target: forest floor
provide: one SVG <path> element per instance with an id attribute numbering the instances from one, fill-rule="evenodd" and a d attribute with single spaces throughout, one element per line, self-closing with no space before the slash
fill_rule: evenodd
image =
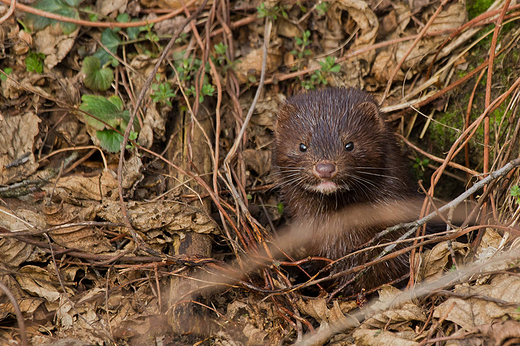
<path id="1" fill-rule="evenodd" d="M 323 1 L 116 0 L 112 1 L 38 0 L 29 4 L 0 0 L 0 156 L 0 341 L 8 345 L 520 345 L 520 228 L 520 114 L 520 5 L 514 1 L 335 0 Z M 294 281 L 289 268 L 295 260 L 283 252 L 302 240 L 290 236 L 272 161 L 273 133 L 278 109 L 289 95 L 330 86 L 360 88 L 372 94 L 407 154 L 414 179 L 420 182 L 425 206 L 407 243 L 412 270 L 399 283 L 347 296 L 316 284 L 316 280 Z M 462 206 L 468 216 L 436 237 L 419 237 L 424 216 L 436 211 L 448 219 L 456 206 Z M 435 199 L 447 203 L 440 212 L 431 202 Z"/>

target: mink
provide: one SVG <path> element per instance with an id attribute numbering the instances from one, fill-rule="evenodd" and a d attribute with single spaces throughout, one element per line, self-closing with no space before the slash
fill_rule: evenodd
<path id="1" fill-rule="evenodd" d="M 299 94 L 289 98 L 279 110 L 275 132 L 274 164 L 277 170 L 278 180 L 284 206 L 293 224 L 310 224 L 315 235 L 310 243 L 305 246 L 305 255 L 336 260 L 360 248 L 382 230 L 394 224 L 377 215 L 384 214 L 385 206 L 396 201 L 405 201 L 417 196 L 416 188 L 411 178 L 408 164 L 393 132 L 386 124 L 374 100 L 369 94 L 354 88 L 327 88 Z M 368 290 L 404 276 L 408 269 L 408 255 L 402 255 L 371 267 L 343 289 L 343 293 L 357 293 L 364 289 Z M 331 271 L 332 275 L 375 259 L 384 248 L 380 248 L 353 256 L 336 263 Z M 365 206 L 373 208 L 371 224 L 352 228 L 345 226 L 349 219 L 348 213 L 352 206 Z M 323 229 L 324 222 L 336 218 L 340 220 L 335 227 L 344 228 L 332 232 Z M 343 276 L 334 282 L 336 288 L 345 286 L 356 274 Z M 379 243 L 396 240 L 403 232 L 396 232 L 379 239 Z M 319 270 L 323 265 L 316 264 L 310 272 Z"/>

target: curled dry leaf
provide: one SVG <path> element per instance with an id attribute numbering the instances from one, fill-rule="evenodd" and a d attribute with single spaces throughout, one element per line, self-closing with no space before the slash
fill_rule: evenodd
<path id="1" fill-rule="evenodd" d="M 89 177 L 77 176 L 62 177 L 54 184 L 48 184 L 41 188 L 45 190 L 48 195 L 52 195 L 62 201 L 69 202 L 77 205 L 81 205 L 83 201 L 90 201 L 88 200 L 100 201 L 105 198 L 112 196 L 117 197 L 117 180 L 112 172 L 104 171 L 101 175 Z"/>
<path id="2" fill-rule="evenodd" d="M 6 117 L 1 123 L 0 128 L 0 184 L 4 185 L 24 180 L 29 176 L 35 172 L 38 167 L 33 154 L 35 139 L 39 132 L 38 126 L 41 121 L 39 117 L 32 112 L 28 112 L 24 114 Z"/>
<path id="3" fill-rule="evenodd" d="M 382 328 L 389 330 L 389 329 L 400 331 L 410 330 L 409 323 L 406 322 L 426 321 L 427 318 L 421 308 L 411 302 L 407 302 L 402 305 L 391 309 L 385 310 L 370 317 L 362 324 L 361 328 L 376 330 Z M 380 297 L 376 303 L 370 307 L 370 309 L 379 310 L 384 306 L 388 306 L 396 296 L 402 293 L 401 291 L 391 286 L 385 285 L 378 292 Z"/>
<path id="4" fill-rule="evenodd" d="M 315 318 L 321 324 L 331 324 L 342 330 L 351 329 L 359 325 L 359 321 L 355 318 L 349 315 L 344 313 L 357 307 L 355 302 L 345 302 L 333 301 L 332 307 L 328 308 L 326 299 L 322 298 L 312 300 L 304 301 L 300 299 L 297 302 L 298 309 L 303 313 Z"/>
<path id="5" fill-rule="evenodd" d="M 446 320 L 456 323 L 467 331 L 471 330 L 475 327 L 492 323 L 494 320 L 504 318 L 520 318 L 520 312 L 517 308 L 509 306 L 501 306 L 496 303 L 477 298 L 462 299 L 457 297 L 451 297 L 435 309 L 434 314 L 434 318 L 440 318 L 446 316 Z M 520 290 L 520 277 L 509 275 L 498 275 L 487 285 L 479 286 L 457 285 L 454 292 L 459 294 L 485 296 L 513 303 L 520 304 L 520 299 L 518 293 Z"/>
<path id="6" fill-rule="evenodd" d="M 100 13 L 105 16 L 109 14 L 114 11 L 118 11 L 119 13 L 123 13 L 125 12 L 128 1 L 129 0 L 111 0 L 109 1 L 100 1 L 95 4 L 97 4 L 97 8 Z"/>
<path id="7" fill-rule="evenodd" d="M 397 333 L 393 333 L 389 331 L 378 329 L 380 330 L 364 329 L 359 328 L 354 331 L 353 335 L 357 346 L 387 346 L 391 345 L 400 346 L 412 346 L 419 345 L 419 343 L 410 339 L 404 338 L 405 334 L 401 338 Z"/>
<path id="8" fill-rule="evenodd" d="M 163 229 L 172 232 L 186 232 L 191 231 L 199 233 L 213 233 L 217 232 L 217 226 L 213 220 L 204 213 L 190 206 L 177 202 L 168 201 L 150 202 L 134 202 L 127 203 L 128 215 L 133 226 L 138 230 L 145 232 L 156 229 Z M 123 223 L 119 201 L 113 201 L 105 200 L 102 205 L 98 206 L 96 212 L 97 216 L 112 222 L 119 223 Z"/>
<path id="9" fill-rule="evenodd" d="M 236 65 L 235 73 L 240 84 L 244 84 L 248 81 L 248 77 L 252 76 L 259 80 L 261 72 L 263 55 L 263 48 L 259 48 L 250 51 L 246 56 L 240 58 Z M 277 70 L 282 62 L 282 55 L 279 48 L 269 48 L 268 50 L 266 66 L 267 73 L 271 73 Z"/>
<path id="10" fill-rule="evenodd" d="M 143 174 L 142 176 L 141 170 L 143 166 L 141 159 L 137 153 L 133 150 L 132 155 L 129 159 L 124 162 L 122 176 L 122 186 L 124 189 L 128 189 L 132 188 L 135 184 L 143 179 Z"/>
<path id="11" fill-rule="evenodd" d="M 395 58 L 394 53 L 387 51 L 381 51 L 377 56 L 372 67 L 372 72 L 375 79 L 381 83 L 386 83 L 389 79 L 394 70 L 397 65 Z M 400 68 L 397 74 L 394 78 L 394 81 L 402 81 L 404 78 L 404 74 Z"/>
<path id="12" fill-rule="evenodd" d="M 26 261 L 37 261 L 43 253 L 40 249 L 14 238 L 0 238 L 0 263 L 3 263 L 11 267 L 16 267 Z M 15 217 L 10 215 L 13 211 L 1 206 L 0 208 L 1 214 L 0 221 L 0 227 L 2 227 L 13 232 L 18 231 L 23 231 L 34 230 L 25 223 Z M 17 217 L 20 218 L 34 227 L 38 229 L 43 229 L 45 226 L 45 222 L 41 214 L 35 211 L 21 208 L 14 211 Z"/>
<path id="13" fill-rule="evenodd" d="M 69 52 L 74 44 L 80 29 L 79 27 L 74 31 L 68 35 L 64 34 L 62 29 L 59 24 L 47 26 L 44 30 L 39 30 L 35 35 L 34 42 L 38 52 L 45 54 L 45 65 L 50 69 L 52 68 L 62 61 Z"/>
<path id="14" fill-rule="evenodd" d="M 443 242 L 434 246 L 433 249 L 425 251 L 421 256 L 421 263 L 418 274 L 417 280 L 420 281 L 424 280 L 430 282 L 439 278 L 443 275 L 448 268 L 446 267 L 451 260 L 450 250 L 447 242 Z M 468 246 L 469 245 L 457 242 L 452 242 L 452 248 L 456 256 L 457 263 L 458 262 L 465 257 L 468 251 Z"/>
<path id="15" fill-rule="evenodd" d="M 480 326 L 476 328 L 476 331 L 485 335 L 494 341 L 494 345 L 506 345 L 506 340 L 512 341 L 512 339 L 520 340 L 520 322 L 516 320 L 508 320 L 506 321 L 494 322 L 490 324 Z"/>
<path id="16" fill-rule="evenodd" d="M 55 302 L 60 298 L 60 293 L 52 282 L 56 282 L 56 286 L 58 284 L 53 275 L 49 275 L 47 270 L 34 265 L 26 265 L 19 270 L 20 275 L 16 275 L 16 279 L 22 289 L 33 295 L 43 298 L 50 303 Z M 68 293 L 72 293 L 70 289 Z"/>
<path id="17" fill-rule="evenodd" d="M 78 227 L 70 227 L 49 232 L 50 237 L 57 244 L 66 248 L 73 248 L 92 253 L 101 253 L 112 250 L 113 248 L 108 240 L 98 228 L 94 227 L 76 226 Z M 61 225 L 74 222 L 89 221 L 94 219 L 94 206 L 82 207 L 76 206 L 66 203 L 62 203 L 49 207 L 43 207 L 43 211 L 47 219 L 47 223 L 49 227 Z"/>
<path id="18" fill-rule="evenodd" d="M 247 168 L 253 170 L 260 176 L 262 176 L 269 172 L 271 168 L 271 151 L 267 150 L 261 150 L 247 149 L 242 152 L 243 157 L 246 164 Z"/>

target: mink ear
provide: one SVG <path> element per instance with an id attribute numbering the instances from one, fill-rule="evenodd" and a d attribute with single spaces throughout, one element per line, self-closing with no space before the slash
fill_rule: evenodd
<path id="1" fill-rule="evenodd" d="M 283 123 L 287 121 L 288 118 L 292 117 L 296 113 L 296 109 L 293 105 L 289 104 L 285 104 L 281 106 L 277 115 L 277 124 Z"/>
<path id="2" fill-rule="evenodd" d="M 371 102 L 363 102 L 358 104 L 353 107 L 352 112 L 357 112 L 361 114 L 369 120 L 371 120 L 375 122 L 383 128 L 386 126 L 378 107 L 375 103 Z"/>

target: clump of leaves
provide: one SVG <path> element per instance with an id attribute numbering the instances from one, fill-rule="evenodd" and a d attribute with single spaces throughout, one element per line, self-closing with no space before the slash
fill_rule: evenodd
<path id="1" fill-rule="evenodd" d="M 28 72 L 36 72 L 40 74 L 43 72 L 43 62 L 45 58 L 45 56 L 43 53 L 29 52 L 26 58 L 25 59 L 26 68 Z"/>
<path id="2" fill-rule="evenodd" d="M 331 73 L 336 73 L 340 71 L 340 66 L 335 63 L 335 58 L 329 56 L 323 61 L 319 62 L 321 69 L 316 71 L 311 75 L 309 80 L 304 80 L 301 84 L 306 90 L 313 89 L 318 85 L 322 84 L 323 85 L 327 85 L 328 83 L 326 79 L 326 76 Z"/>
<path id="3" fill-rule="evenodd" d="M 92 90 L 99 90 L 103 91 L 108 89 L 114 79 L 114 75 L 112 69 L 106 67 L 102 68 L 101 63 L 99 58 L 95 56 L 86 57 L 83 62 L 82 72 L 86 75 L 84 81 L 85 86 Z"/>
<path id="4" fill-rule="evenodd" d="M 189 59 L 184 59 L 177 61 L 177 62 L 175 66 L 180 80 L 184 82 L 188 81 L 192 79 L 196 72 L 200 67 L 202 63 L 201 59 L 191 58 Z"/>
<path id="5" fill-rule="evenodd" d="M 107 99 L 101 96 L 95 95 L 82 95 L 82 103 L 79 109 L 87 114 L 84 114 L 86 123 L 95 129 L 97 138 L 100 142 L 101 147 L 107 151 L 114 153 L 119 152 L 121 144 L 124 138 L 120 133 L 124 133 L 128 125 L 130 118 L 129 110 L 123 110 L 123 103 L 119 97 L 114 95 Z M 134 121 L 134 130 L 139 131 L 139 125 L 137 121 Z M 137 138 L 137 132 L 135 132 L 130 135 L 131 140 Z"/>
<path id="6" fill-rule="evenodd" d="M 215 51 L 215 55 L 211 57 L 212 61 L 214 61 L 214 62 L 222 67 L 222 73 L 225 74 L 229 68 L 234 69 L 236 64 L 240 61 L 232 61 L 226 57 L 226 51 L 228 47 L 226 44 L 225 46 L 222 42 L 214 46 Z"/>
<path id="7" fill-rule="evenodd" d="M 204 83 L 202 86 L 199 98 L 199 103 L 202 103 L 204 100 L 204 96 L 212 96 L 214 93 L 215 89 L 213 85 L 209 84 L 209 83 L 205 77 L 204 79 Z M 195 95 L 195 91 L 196 91 L 194 86 L 190 86 L 192 87 L 186 89 L 185 92 L 187 96 L 190 96 Z"/>
<path id="8" fill-rule="evenodd" d="M 316 5 L 316 9 L 319 17 L 323 15 L 327 12 L 330 7 L 330 5 L 328 2 L 324 1 L 323 1 Z"/>
<path id="9" fill-rule="evenodd" d="M 311 43 L 310 39 L 311 33 L 308 29 L 302 33 L 302 37 L 295 37 L 295 44 L 297 47 L 297 49 L 291 51 L 290 54 L 294 55 L 299 61 L 300 66 L 303 59 L 303 58 L 312 55 L 312 51 L 307 47 L 309 47 Z M 297 69 L 299 67 L 293 66 L 293 69 Z"/>
<path id="10" fill-rule="evenodd" d="M 265 3 L 262 3 L 257 7 L 258 17 L 261 18 L 267 17 L 274 21 L 277 20 L 279 15 L 280 15 L 285 18 L 288 18 L 288 15 L 286 11 L 286 7 L 285 5 L 279 6 L 267 7 Z"/>
<path id="11" fill-rule="evenodd" d="M 172 104 L 169 99 L 175 97 L 176 97 L 176 93 L 172 90 L 171 85 L 168 81 L 164 83 L 158 83 L 160 84 L 155 83 L 151 85 L 151 89 L 155 92 L 151 94 L 151 98 L 153 102 L 158 102 L 169 105 L 171 108 Z M 160 79 L 160 74 L 156 74 L 156 80 L 159 81 Z"/>
<path id="12" fill-rule="evenodd" d="M 201 59 L 192 58 L 179 60 L 175 67 L 176 70 L 179 77 L 179 87 L 183 87 L 186 95 L 189 96 L 195 95 L 196 88 L 192 83 L 193 79 L 194 80 L 198 70 L 201 68 L 202 63 Z M 205 96 L 211 96 L 214 94 L 215 88 L 210 82 L 206 74 L 209 70 L 209 62 L 204 67 L 203 83 L 200 92 L 199 98 L 199 102 L 202 103 Z M 221 45 L 218 49 L 224 49 L 225 52 L 225 46 Z"/>
<path id="13" fill-rule="evenodd" d="M 33 5 L 34 8 L 55 14 L 72 18 L 79 19 L 79 14 L 78 7 L 81 1 L 82 0 L 37 0 Z M 28 13 L 27 17 L 33 24 L 34 28 L 38 30 L 43 29 L 49 25 L 53 25 L 59 21 Z M 69 34 L 76 30 L 76 25 L 72 23 L 60 22 L 60 26 L 64 34 L 68 35 Z"/>
<path id="14" fill-rule="evenodd" d="M 510 190 L 511 196 L 515 198 L 516 203 L 520 205 L 520 187 L 519 185 L 515 185 L 511 187 L 511 192 Z"/>

